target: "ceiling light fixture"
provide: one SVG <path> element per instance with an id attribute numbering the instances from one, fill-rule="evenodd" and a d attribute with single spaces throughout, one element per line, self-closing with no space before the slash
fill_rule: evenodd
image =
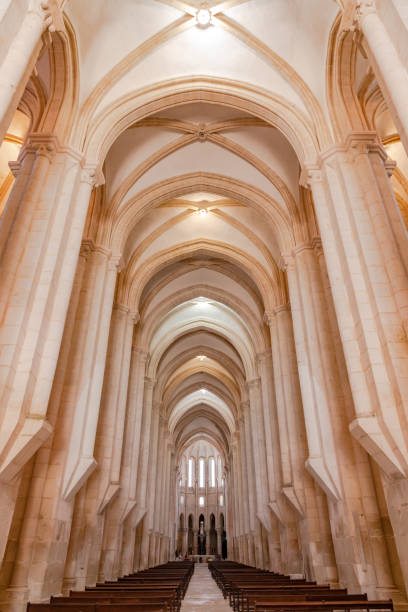
<path id="1" fill-rule="evenodd" d="M 204 394 L 206 393 L 206 389 L 201 389 L 201 393 Z"/>
<path id="2" fill-rule="evenodd" d="M 206 356 L 204 355 L 200 355 L 196 358 L 199 359 L 201 361 L 205 360 L 206 358 Z"/>
<path id="3" fill-rule="evenodd" d="M 196 20 L 198 25 L 202 27 L 207 27 L 211 22 L 212 14 L 211 16 L 211 11 L 204 5 L 197 10 L 196 15 Z"/>
<path id="4" fill-rule="evenodd" d="M 206 216 L 208 212 L 207 210 L 208 209 L 202 208 L 198 211 L 200 216 L 204 217 Z"/>

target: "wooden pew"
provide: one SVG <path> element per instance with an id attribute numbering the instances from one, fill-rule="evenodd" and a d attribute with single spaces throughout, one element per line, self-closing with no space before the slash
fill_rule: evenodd
<path id="1" fill-rule="evenodd" d="M 368 600 L 362 601 L 349 596 L 351 598 L 338 601 L 296 601 L 289 602 L 265 600 L 260 599 L 254 602 L 254 612 L 288 611 L 293 612 L 332 612 L 335 610 L 367 610 L 394 610 L 392 600 Z"/>
<path id="2" fill-rule="evenodd" d="M 288 576 L 248 567 L 241 564 L 214 562 L 208 565 L 212 576 L 223 593 L 224 597 L 228 597 L 231 606 L 235 612 L 330 612 L 337 610 L 393 610 L 392 600 L 368 600 L 365 594 L 353 595 L 347 593 L 347 589 L 331 589 L 329 585 L 319 585 L 314 582 L 303 580 L 293 580 Z"/>
<path id="3" fill-rule="evenodd" d="M 189 561 L 185 562 L 169 563 L 124 577 L 116 581 L 110 581 L 91 587 L 86 587 L 84 591 L 71 591 L 68 597 L 51 597 L 50 603 L 27 603 L 27 612 L 179 612 L 183 598 L 194 570 L 194 564 Z"/>

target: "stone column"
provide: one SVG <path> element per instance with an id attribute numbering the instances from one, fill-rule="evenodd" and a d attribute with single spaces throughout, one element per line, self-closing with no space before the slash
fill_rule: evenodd
<path id="1" fill-rule="evenodd" d="M 357 0 L 357 20 L 367 42 L 372 66 L 377 79 L 381 86 L 386 100 L 406 151 L 408 155 L 408 109 L 405 101 L 408 97 L 408 71 L 394 45 L 393 40 L 390 36 L 377 11 L 374 0 Z"/>
<path id="2" fill-rule="evenodd" d="M 344 146 L 331 149 L 321 156 L 320 166 L 309 170 L 309 180 L 312 188 L 345 359 L 354 402 L 354 418 L 349 425 L 351 433 L 374 459 L 389 479 L 387 502 L 399 552 L 406 586 L 408 586 L 408 538 L 401 526 L 408 518 L 404 500 L 408 495 L 408 385 L 405 373 L 408 367 L 407 321 L 408 285 L 405 257 L 407 249 L 403 249 L 390 218 L 387 203 L 393 199 L 391 186 L 385 177 L 387 162 L 382 149 L 374 140 L 373 134 L 350 134 Z"/>
<path id="3" fill-rule="evenodd" d="M 123 524 L 136 505 L 136 498 L 137 474 L 140 452 L 141 425 L 143 410 L 143 396 L 145 376 L 145 365 L 147 354 L 137 346 L 133 346 L 131 350 L 131 361 L 127 396 L 124 395 L 124 388 L 121 392 L 121 397 L 125 403 L 126 417 L 126 423 L 123 442 L 123 446 L 115 445 L 115 458 L 118 451 L 117 460 L 112 463 L 120 468 L 119 491 L 114 484 L 107 486 L 105 495 L 101 499 L 100 512 L 106 512 L 105 520 L 102 551 L 99 569 L 98 580 L 114 579 L 120 574 L 120 557 L 122 550 L 122 536 Z M 143 515 L 139 507 L 141 517 Z M 104 501 L 108 502 L 105 506 Z"/>
<path id="4" fill-rule="evenodd" d="M 157 565 L 159 562 L 159 554 L 161 530 L 161 514 L 160 512 L 163 499 L 163 485 L 166 468 L 166 426 L 167 428 L 165 416 L 162 411 L 160 415 L 157 448 L 157 453 L 155 461 L 158 467 L 156 474 L 155 499 L 152 510 L 154 519 L 153 525 L 153 529 L 156 536 L 156 541 L 153 561 L 152 565 Z"/>
<path id="5" fill-rule="evenodd" d="M 268 531 L 270 527 L 269 514 L 269 510 L 266 505 L 269 500 L 266 458 L 265 437 L 265 430 L 263 418 L 263 413 L 261 383 L 260 377 L 247 382 L 250 404 L 249 410 L 250 424 L 250 429 L 252 436 L 252 442 L 254 466 L 254 470 L 253 474 L 256 504 L 256 513 L 257 521 L 261 522 Z M 262 567 L 262 549 L 260 539 L 260 530 L 256 526 L 255 537 L 255 561 L 257 567 Z"/>
<path id="6" fill-rule="evenodd" d="M 408 384 L 403 373 L 408 365 L 408 346 L 406 340 L 408 316 L 408 279 L 401 249 L 397 243 L 378 184 L 378 167 L 372 163 L 382 155 L 382 149 L 374 142 L 371 134 L 352 134 L 344 146 L 327 152 L 322 158 L 322 173 L 312 171 L 310 177 L 334 301 L 357 416 L 349 427 L 353 434 L 374 458 L 388 475 L 394 478 L 405 478 L 408 474 L 408 433 L 407 413 L 408 409 Z"/>
<path id="7" fill-rule="evenodd" d="M 81 487 L 96 467 L 96 461 L 94 457 L 94 449 L 105 366 L 110 324 L 118 265 L 118 257 L 114 257 L 102 247 L 90 245 L 91 253 L 83 300 L 78 313 L 78 331 L 81 335 L 80 352 L 77 357 L 81 360 L 82 365 L 73 400 L 75 407 L 75 414 L 69 450 L 69 454 L 63 482 L 64 498 L 70 500 Z"/>
<path id="8" fill-rule="evenodd" d="M 267 477 L 269 488 L 268 506 L 269 526 L 265 528 L 267 532 L 269 553 L 269 571 L 282 572 L 282 567 L 280 537 L 278 520 L 271 510 L 271 502 L 277 499 L 280 494 L 281 488 L 281 472 L 279 451 L 280 447 L 274 384 L 273 377 L 273 372 L 272 351 L 268 351 L 257 356 L 262 384 L 265 438 L 266 446 Z"/>
<path id="9" fill-rule="evenodd" d="M 327 323 L 327 318 L 319 320 L 321 304 L 316 301 L 321 299 L 323 288 L 319 280 L 317 269 L 318 265 L 313 253 L 313 247 L 307 244 L 298 247 L 294 250 L 296 261 L 289 257 L 285 260 L 289 288 L 299 376 L 302 395 L 309 454 L 306 464 L 308 470 L 327 494 L 334 500 L 340 499 L 340 481 L 329 410 L 330 394 L 324 349 L 328 350 L 326 346 L 322 347 L 323 337 L 319 327 Z"/>
<path id="10" fill-rule="evenodd" d="M 233 479 L 234 487 L 233 485 L 234 495 L 233 499 L 234 507 L 234 515 L 235 519 L 234 524 L 234 528 L 236 536 L 239 542 L 241 542 L 241 537 L 244 531 L 242 502 L 243 498 L 242 487 L 242 482 L 240 470 L 239 453 L 239 432 L 235 431 L 232 443 L 232 461 L 230 470 L 231 478 Z M 243 552 L 240 547 L 238 561 L 243 562 Z"/>
<path id="11" fill-rule="evenodd" d="M 155 544 L 155 534 L 153 533 L 154 523 L 154 513 L 156 490 L 156 477 L 158 466 L 157 462 L 158 454 L 158 441 L 160 421 L 160 404 L 154 402 L 152 409 L 152 423 L 150 433 L 150 437 L 149 458 L 148 462 L 149 468 L 149 472 L 147 480 L 147 495 L 146 499 L 147 515 L 147 528 L 150 535 L 150 542 L 148 552 L 148 567 L 154 566 Z"/>
<path id="12" fill-rule="evenodd" d="M 85 584 L 92 584 L 97 582 L 103 537 L 104 519 L 104 512 L 120 490 L 120 475 L 128 384 L 134 321 L 134 316 L 127 308 L 116 304 L 113 310 L 109 339 L 107 363 L 95 447 L 95 457 L 99 468 L 90 478 L 87 484 L 84 505 L 84 512 L 79 516 L 79 508 L 75 509 L 76 527 L 81 534 L 86 534 L 78 538 L 76 546 L 72 545 L 74 538 L 73 527 L 71 531 L 71 544 L 67 561 L 67 573 L 71 580 L 75 577 L 77 588 L 84 588 Z"/>
<path id="13" fill-rule="evenodd" d="M 248 503 L 243 503 L 243 535 L 245 535 L 245 542 L 247 543 L 247 539 L 251 530 L 251 512 L 250 507 L 251 499 L 251 495 L 249 491 L 247 456 L 247 444 L 245 432 L 245 422 L 243 416 L 239 420 L 240 446 L 241 474 L 243 494 L 243 499 L 248 501 Z M 254 558 L 250 557 L 250 553 L 246 543 L 244 555 L 246 564 L 254 564 Z M 241 404 L 242 413 L 247 409 L 244 404 Z M 252 507 L 253 505 L 253 498 L 252 500 Z"/>
<path id="14" fill-rule="evenodd" d="M 155 381 L 149 378 L 145 378 L 145 388 L 143 414 L 143 418 L 141 440 L 141 447 L 138 473 L 137 490 L 136 494 L 137 502 L 145 515 L 143 526 L 143 532 L 141 550 L 141 560 L 142 566 L 138 569 L 146 569 L 148 565 L 149 537 L 148 527 L 149 523 L 148 508 L 148 480 L 149 458 L 149 452 L 151 441 L 151 431 L 153 424 L 153 411 L 152 407 L 153 395 L 153 390 Z"/>
<path id="15" fill-rule="evenodd" d="M 188 553 L 188 528 L 184 528 L 183 531 L 182 549 L 183 557 L 187 551 Z"/>
<path id="16" fill-rule="evenodd" d="M 318 255 L 318 246 L 308 243 L 294 248 L 292 260 L 287 259 L 288 281 L 294 322 L 295 340 L 309 447 L 308 469 L 327 495 L 332 528 L 333 541 L 340 581 L 353 590 L 368 591 L 371 597 L 378 596 L 377 588 L 394 588 L 382 535 L 379 539 L 381 528 L 375 502 L 372 479 L 365 474 L 364 484 L 365 496 L 371 488 L 372 502 L 367 508 L 356 491 L 360 486 L 358 479 L 361 468 L 355 464 L 353 449 L 347 427 L 348 422 L 344 390 L 341 384 L 333 334 L 329 317 L 330 303 L 327 302 Z M 310 462 L 310 455 L 320 453 L 317 471 Z M 309 426 L 314 417 L 321 429 Z M 318 472 L 322 463 L 325 471 Z M 333 492 L 330 482 L 336 484 Z M 312 439 L 318 433 L 319 439 Z M 373 556 L 373 544 L 376 551 Z"/>
<path id="17" fill-rule="evenodd" d="M 0 464 L 1 496 L 5 495 L 7 499 L 2 511 L 4 540 L 0 538 L 0 558 L 7 538 L 7 507 L 13 512 L 9 500 L 18 481 L 13 479 L 53 430 L 47 418 L 47 410 L 75 273 L 88 204 L 94 178 L 94 170 L 81 170 L 80 156 L 72 150 L 59 148 L 55 138 L 32 134 L 20 160 L 21 168 L 12 196 L 9 218 L 2 219 L 11 228 L 1 256 L 0 271 L 2 290 L 0 308 L 3 324 L 0 333 L 0 345 L 7 346 L 7 350 L 3 352 L 0 374 L 2 393 L 1 411 Z"/>
<path id="18" fill-rule="evenodd" d="M 170 535 L 169 525 L 175 522 L 174 508 L 174 504 L 171 503 L 172 497 L 171 492 L 175 490 L 176 486 L 175 477 L 174 454 L 173 445 L 171 444 L 168 432 L 168 421 L 165 419 L 166 443 L 165 464 L 163 489 L 163 496 L 160 511 L 160 530 L 163 535 L 162 540 L 159 562 L 163 563 L 168 560 L 166 557 L 168 553 L 168 547 Z"/>
<path id="19" fill-rule="evenodd" d="M 222 556 L 222 531 L 220 526 L 218 526 L 217 533 L 217 554 L 221 556 Z"/>
<path id="20" fill-rule="evenodd" d="M 56 27 L 63 28 L 62 19 L 56 4 L 51 0 L 46 1 L 30 0 L 22 24 L 15 34 L 5 56 L 0 63 L 0 143 L 1 143 L 14 114 L 27 82 L 33 69 L 42 45 L 41 36 L 45 30 L 55 31 Z"/>
<path id="21" fill-rule="evenodd" d="M 41 586 L 43 574 L 37 570 L 39 566 L 47 567 L 48 553 L 43 546 L 41 551 L 42 555 L 37 552 L 36 563 L 36 580 L 31 576 L 30 589 L 28 585 L 29 577 L 34 565 L 32 561 L 36 548 L 38 527 L 41 520 L 41 530 L 51 532 L 54 519 L 54 512 L 58 495 L 50 484 L 62 480 L 63 466 L 60 457 L 57 466 L 53 461 L 53 444 L 54 432 L 37 451 L 25 502 L 24 514 L 21 518 L 21 527 L 18 539 L 18 545 L 13 562 L 13 566 L 8 588 L 2 592 L 3 596 L 0 601 L 0 605 L 12 609 L 24 611 L 28 600 L 37 598 L 41 598 Z M 62 345 L 47 417 L 53 429 L 57 421 L 64 378 L 67 365 L 70 361 L 69 357 L 72 339 L 75 327 L 75 317 L 80 295 L 86 263 L 86 256 L 80 256 L 69 307 Z M 44 495 L 47 486 L 54 493 L 53 497 Z M 65 557 L 60 566 L 59 578 L 61 582 Z M 3 567 L 7 572 L 7 563 L 5 559 Z M 61 433 L 61 428 L 57 428 L 56 432 Z M 53 471 L 51 480 L 48 475 Z M 49 542 L 47 546 L 51 547 L 53 543 Z M 56 585 L 56 589 L 60 588 L 60 583 Z M 61 444 L 58 444 L 60 454 Z M 61 556 L 61 548 L 58 555 Z"/>
<path id="22" fill-rule="evenodd" d="M 280 467 L 281 476 L 278 481 L 278 487 L 270 503 L 270 507 L 279 523 L 281 545 L 279 550 L 276 543 L 270 546 L 272 558 L 272 551 L 277 549 L 277 561 L 281 563 L 283 571 L 292 575 L 302 573 L 300 545 L 298 534 L 297 522 L 302 518 L 304 511 L 303 487 L 302 486 L 304 463 L 306 457 L 304 428 L 301 421 L 302 410 L 290 311 L 288 305 L 277 307 L 274 313 L 266 313 L 265 319 L 270 328 L 273 360 L 273 371 L 276 400 L 276 416 L 272 415 L 278 426 L 279 439 L 274 445 L 280 449 Z"/>

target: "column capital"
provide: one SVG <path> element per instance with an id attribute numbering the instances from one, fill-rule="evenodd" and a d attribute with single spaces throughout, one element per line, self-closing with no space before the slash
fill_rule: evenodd
<path id="1" fill-rule="evenodd" d="M 295 246 L 292 251 L 292 254 L 294 258 L 306 251 L 315 251 L 318 255 L 322 248 L 322 242 L 320 236 L 314 236 L 312 239 L 301 244 Z"/>
<path id="2" fill-rule="evenodd" d="M 289 312 L 291 311 L 291 307 L 289 302 L 282 304 L 274 308 L 274 312 L 273 310 L 275 316 L 282 312 Z"/>
<path id="3" fill-rule="evenodd" d="M 54 158 L 59 149 L 61 148 L 58 139 L 54 134 L 32 133 L 27 136 L 26 141 L 19 157 L 19 161 L 22 162 L 23 158 L 25 157 L 26 153 L 33 152 L 39 155 L 45 156 L 50 161 Z"/>
<path id="4" fill-rule="evenodd" d="M 259 377 L 253 377 L 255 378 L 246 381 L 246 386 L 247 384 L 248 389 L 259 388 L 259 387 L 261 383 L 261 378 Z"/>
<path id="5" fill-rule="evenodd" d="M 137 346 L 133 346 L 132 349 L 132 354 L 142 361 L 146 361 L 147 359 L 148 353 L 142 348 Z M 145 380 L 146 382 L 146 377 Z"/>
<path id="6" fill-rule="evenodd" d="M 293 267 L 294 263 L 293 253 L 281 253 L 280 260 L 279 258 L 278 264 L 279 268 L 284 271 L 287 271 L 289 267 Z"/>
<path id="7" fill-rule="evenodd" d="M 281 313 L 282 312 L 291 312 L 291 307 L 289 302 L 278 305 L 271 311 L 265 311 L 264 315 L 264 319 L 265 323 L 271 327 L 277 315 Z"/>
<path id="8" fill-rule="evenodd" d="M 157 412 L 159 416 L 160 416 L 162 408 L 162 402 L 155 400 L 153 400 L 152 403 L 152 410 Z M 152 380 L 152 384 L 154 385 L 154 382 Z"/>
<path id="9" fill-rule="evenodd" d="M 88 239 L 83 239 L 81 243 L 80 252 L 80 257 L 82 257 L 85 259 L 87 259 L 94 249 L 94 244 L 92 240 Z"/>
<path id="10" fill-rule="evenodd" d="M 20 173 L 22 168 L 22 164 L 21 161 L 9 161 L 8 164 L 10 170 L 12 174 L 15 179 L 19 176 Z"/>
<path id="11" fill-rule="evenodd" d="M 144 381 L 146 389 L 147 388 L 153 389 L 151 388 L 153 388 L 156 381 L 153 379 L 149 377 L 145 376 Z"/>
<path id="12" fill-rule="evenodd" d="M 130 311 L 130 309 L 126 306 L 122 304 L 115 302 L 113 308 L 113 310 L 118 311 L 122 313 L 127 315 Z"/>
<path id="13" fill-rule="evenodd" d="M 245 411 L 249 409 L 249 401 L 242 401 L 240 404 L 240 414 L 238 419 L 240 423 L 244 424 L 244 415 Z"/>
<path id="14" fill-rule="evenodd" d="M 120 254 L 111 254 L 109 258 L 108 266 L 110 271 L 115 271 L 119 272 L 121 268 L 122 260 L 122 255 Z"/>
<path id="15" fill-rule="evenodd" d="M 36 15 L 44 22 L 44 30 L 48 30 L 50 32 L 61 31 L 65 31 L 63 16 L 56 0 L 31 0 L 27 11 Z"/>
<path id="16" fill-rule="evenodd" d="M 299 255 L 300 255 L 306 251 L 312 251 L 314 250 L 314 246 L 312 242 L 313 241 L 306 241 L 306 242 L 296 245 L 292 250 L 292 256 L 294 260 Z"/>
<path id="17" fill-rule="evenodd" d="M 323 175 L 322 170 L 320 165 L 316 164 L 306 164 L 303 169 L 300 181 L 299 180 L 300 184 L 306 187 L 312 188 L 314 184 L 323 183 Z"/>
<path id="18" fill-rule="evenodd" d="M 83 159 L 82 162 L 81 182 L 87 183 L 93 187 L 97 187 L 105 183 L 105 178 L 98 162 L 89 162 Z"/>
<path id="19" fill-rule="evenodd" d="M 379 141 L 376 131 L 356 131 L 349 133 L 343 143 L 336 144 L 321 152 L 319 156 L 318 164 L 307 166 L 308 173 L 312 181 L 314 175 L 318 178 L 318 174 L 325 162 L 331 161 L 337 157 L 343 155 L 347 155 L 351 156 L 351 162 L 358 155 L 372 153 L 377 153 L 381 158 L 384 164 L 389 158 L 383 146 Z"/>
<path id="20" fill-rule="evenodd" d="M 265 311 L 263 317 L 264 322 L 270 327 L 273 325 L 274 318 L 275 316 L 274 311 Z"/>
<path id="21" fill-rule="evenodd" d="M 350 31 L 354 32 L 360 28 L 361 22 L 365 17 L 371 13 L 376 13 L 376 7 L 375 0 L 350 0 L 343 9 L 343 14 L 341 24 L 341 31 Z"/>
<path id="22" fill-rule="evenodd" d="M 272 357 L 272 350 L 270 349 L 267 350 L 261 353 L 256 354 L 256 361 L 261 363 Z M 264 316 L 265 318 L 265 314 L 266 314 L 265 312 Z"/>
<path id="23" fill-rule="evenodd" d="M 358 21 L 365 18 L 367 15 L 372 14 L 377 12 L 376 4 L 375 0 L 356 0 L 355 9 L 355 16 Z"/>

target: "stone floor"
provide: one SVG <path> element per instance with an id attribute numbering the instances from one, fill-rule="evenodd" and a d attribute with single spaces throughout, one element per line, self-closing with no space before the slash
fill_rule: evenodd
<path id="1" fill-rule="evenodd" d="M 193 612 L 198 611 L 213 612 L 217 611 L 232 612 L 228 604 L 228 600 L 224 600 L 221 592 L 212 578 L 206 563 L 202 564 L 196 564 L 194 573 L 189 585 L 186 595 L 182 603 L 181 612 Z"/>

